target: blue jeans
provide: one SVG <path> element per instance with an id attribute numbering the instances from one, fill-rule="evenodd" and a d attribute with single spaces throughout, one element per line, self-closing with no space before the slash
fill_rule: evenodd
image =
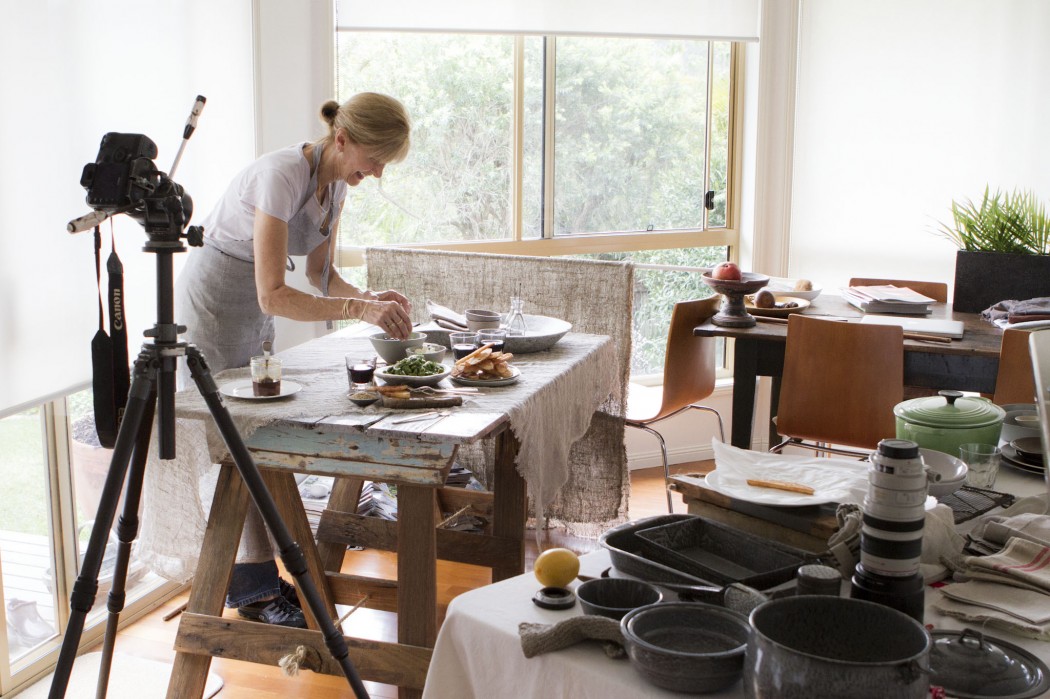
<path id="1" fill-rule="evenodd" d="M 278 569 L 274 560 L 255 563 L 238 563 L 234 565 L 226 600 L 226 607 L 233 608 L 244 606 L 268 598 L 276 597 L 280 592 L 278 581 Z"/>

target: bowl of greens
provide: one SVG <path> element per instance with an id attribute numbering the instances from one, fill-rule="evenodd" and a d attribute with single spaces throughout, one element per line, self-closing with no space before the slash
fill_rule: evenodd
<path id="1" fill-rule="evenodd" d="M 405 385 L 410 387 L 427 386 L 435 386 L 448 376 L 451 371 L 450 367 L 427 359 L 421 355 L 413 355 L 386 367 L 378 368 L 374 375 L 388 385 Z"/>

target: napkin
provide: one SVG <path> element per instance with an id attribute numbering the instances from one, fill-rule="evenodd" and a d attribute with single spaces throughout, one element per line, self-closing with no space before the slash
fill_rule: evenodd
<path id="1" fill-rule="evenodd" d="M 427 299 L 426 304 L 427 312 L 434 321 L 441 327 L 452 330 L 468 331 L 467 321 L 464 315 L 457 313 L 446 307 L 442 306 Z"/>
<path id="2" fill-rule="evenodd" d="M 1026 321 L 1045 320 L 1050 319 L 1050 297 L 1038 297 L 1025 300 L 1003 300 L 993 305 L 981 312 L 981 316 L 986 320 L 1002 326 L 1008 323 L 1016 323 Z"/>
<path id="3" fill-rule="evenodd" d="M 559 650 L 586 640 L 601 640 L 606 655 L 611 658 L 627 657 L 623 647 L 624 643 L 619 621 L 599 615 L 585 615 L 570 618 L 555 624 L 543 624 L 523 622 L 519 624 L 519 634 L 523 652 L 527 659 L 543 653 Z"/>
<path id="4" fill-rule="evenodd" d="M 974 581 L 955 583 L 940 588 L 941 594 L 955 601 L 993 610 L 1009 615 L 1029 624 L 1045 625 L 1050 623 L 1050 595 L 1035 591 L 991 582 L 974 580 Z"/>
<path id="5" fill-rule="evenodd" d="M 1040 592 L 1046 594 L 1050 593 L 1050 547 L 1014 536 L 1000 552 L 986 556 L 968 556 L 963 559 L 964 565 L 963 573 L 970 578 L 1002 583 Z"/>
<path id="6" fill-rule="evenodd" d="M 986 607 L 980 607 L 955 600 L 945 596 L 942 596 L 932 604 L 933 608 L 941 613 L 984 628 L 996 628 L 1022 636 L 1039 640 L 1050 640 L 1050 624 L 1036 624 L 1025 621 L 1005 612 Z"/>
<path id="7" fill-rule="evenodd" d="M 1010 538 L 1015 536 L 1050 546 L 1050 518 L 1046 495 L 1036 495 L 1022 498 L 1006 509 L 979 517 L 969 535 L 972 541 L 983 546 L 981 550 L 997 551 L 1003 547 Z"/>

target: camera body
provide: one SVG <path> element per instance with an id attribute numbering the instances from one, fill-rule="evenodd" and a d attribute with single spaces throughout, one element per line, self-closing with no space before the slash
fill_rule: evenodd
<path id="1" fill-rule="evenodd" d="M 192 200 L 183 188 L 157 169 L 153 161 L 158 152 L 155 143 L 145 135 L 110 132 L 103 136 L 96 162 L 85 165 L 81 178 L 81 184 L 87 191 L 86 201 L 92 209 L 109 214 L 126 213 L 140 222 L 153 240 L 177 242 L 182 231 L 192 216 Z"/>

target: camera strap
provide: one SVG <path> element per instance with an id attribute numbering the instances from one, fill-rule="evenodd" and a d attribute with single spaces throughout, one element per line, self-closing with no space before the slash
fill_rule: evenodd
<path id="1" fill-rule="evenodd" d="M 112 251 L 107 261 L 109 284 L 108 298 L 110 321 L 110 333 L 106 331 L 101 281 L 101 229 L 96 225 L 94 232 L 96 277 L 99 295 L 99 327 L 91 343 L 93 379 L 93 400 L 97 435 L 102 446 L 110 448 L 114 445 L 127 400 L 130 382 L 127 346 L 127 337 L 123 299 L 123 271 L 122 264 L 115 250 L 115 240 L 111 237 Z"/>

